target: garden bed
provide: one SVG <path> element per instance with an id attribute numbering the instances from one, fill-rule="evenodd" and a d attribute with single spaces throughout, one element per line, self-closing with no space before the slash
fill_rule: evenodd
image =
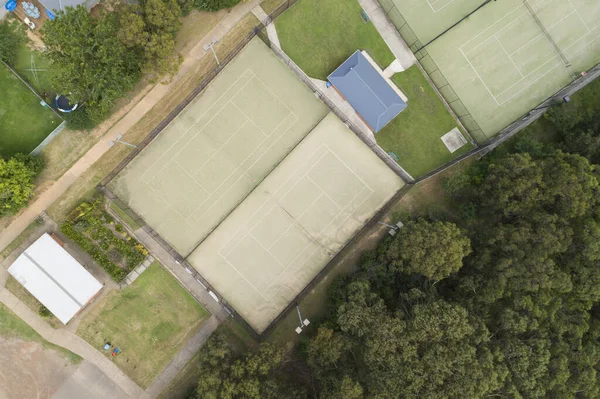
<path id="1" fill-rule="evenodd" d="M 117 223 L 102 207 L 102 202 L 99 200 L 93 203 L 84 202 L 77 207 L 60 227 L 62 233 L 68 237 L 85 251 L 104 269 L 108 272 L 115 281 L 120 282 L 126 277 L 128 273 L 136 267 L 147 257 L 148 253 L 145 247 L 127 233 L 123 225 Z"/>

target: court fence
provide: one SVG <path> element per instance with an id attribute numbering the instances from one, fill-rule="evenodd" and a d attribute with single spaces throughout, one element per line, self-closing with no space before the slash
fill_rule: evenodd
<path id="1" fill-rule="evenodd" d="M 427 78 L 440 95 L 444 102 L 468 134 L 480 144 L 484 143 L 489 139 L 486 135 L 452 87 L 439 68 L 427 51 L 404 17 L 392 0 L 378 0 L 379 4 L 387 17 L 389 22 L 395 27 L 397 31 L 413 52 L 417 60 L 417 64 L 424 73 Z"/>

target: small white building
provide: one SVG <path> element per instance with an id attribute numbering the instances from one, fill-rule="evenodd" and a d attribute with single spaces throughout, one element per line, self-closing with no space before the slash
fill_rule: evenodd
<path id="1" fill-rule="evenodd" d="M 44 234 L 20 255 L 16 261 L 9 267 L 8 272 L 18 281 L 40 302 L 63 323 L 67 323 L 91 301 L 96 297 L 102 288 L 102 284 L 98 281 L 78 262 L 50 235 Z"/>

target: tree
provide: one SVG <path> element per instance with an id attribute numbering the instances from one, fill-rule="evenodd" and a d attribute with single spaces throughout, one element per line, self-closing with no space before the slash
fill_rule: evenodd
<path id="1" fill-rule="evenodd" d="M 48 21 L 42 29 L 43 40 L 47 48 L 45 54 L 52 64 L 52 69 L 56 72 L 53 78 L 53 83 L 58 92 L 67 95 L 72 102 L 85 103 L 86 109 L 89 119 L 96 123 L 105 118 L 114 105 L 115 100 L 124 95 L 141 78 L 141 61 L 138 54 L 128 49 L 119 39 L 118 34 L 120 27 L 118 15 L 113 12 L 103 12 L 97 17 L 91 15 L 85 7 L 80 5 L 76 8 L 68 7 L 57 14 L 54 21 Z"/>
<path id="2" fill-rule="evenodd" d="M 417 273 L 434 280 L 440 280 L 459 270 L 463 264 L 463 260 L 471 251 L 470 241 L 465 232 L 452 223 L 440 221 L 433 223 L 421 219 L 415 222 L 409 222 L 397 233 L 386 252 L 386 258 L 396 270 L 406 273 Z"/>
<path id="3" fill-rule="evenodd" d="M 0 21 L 0 60 L 10 65 L 13 65 L 16 59 L 18 49 L 21 44 L 25 41 L 24 36 L 19 34 L 18 29 L 20 29 L 20 24 L 8 22 L 6 19 L 5 21 Z"/>
<path id="4" fill-rule="evenodd" d="M 34 184 L 35 179 L 43 167 L 43 160 L 22 154 L 19 154 L 7 160 L 0 158 L 0 216 L 10 215 L 15 213 L 26 205 L 33 194 Z"/>
<path id="5" fill-rule="evenodd" d="M 176 0 L 145 0 L 137 4 L 127 4 L 120 7 L 121 12 L 119 38 L 126 47 L 139 54 L 143 62 L 143 71 L 155 78 L 165 75 L 175 75 L 181 59 L 175 52 L 175 37 L 181 25 L 180 19 L 181 11 L 179 4 Z"/>

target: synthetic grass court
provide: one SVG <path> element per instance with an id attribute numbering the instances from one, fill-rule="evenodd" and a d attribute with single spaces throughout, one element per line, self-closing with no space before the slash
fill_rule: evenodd
<path id="1" fill-rule="evenodd" d="M 504 0 L 489 3 L 459 25 L 427 47 L 428 53 L 467 110 L 457 110 L 458 115 L 469 111 L 483 131 L 476 139 L 484 141 L 570 82 L 572 77 L 596 64 L 600 59 L 600 2 L 593 0 L 528 0 L 535 18 L 522 0 Z M 421 43 L 425 43 L 480 5 L 482 1 L 441 0 L 437 1 L 405 0 L 392 0 Z M 426 69 L 435 69 L 433 65 L 425 58 L 423 62 Z M 536 17 L 544 28 L 539 26 Z"/>
<path id="2" fill-rule="evenodd" d="M 208 312 L 195 301 L 159 263 L 155 262 L 130 286 L 120 291 L 114 291 L 100 301 L 83 319 L 77 328 L 77 334 L 110 358 L 110 351 L 103 351 L 105 338 L 121 350 L 121 354 L 111 359 L 130 377 L 143 388 L 149 386 L 157 375 L 167 366 L 174 356 L 184 345 L 208 316 Z"/>
<path id="3" fill-rule="evenodd" d="M 41 106 L 39 98 L 33 93 L 9 70 L 2 64 L 0 64 L 0 156 L 8 157 L 17 153 L 29 153 L 51 133 L 61 123 L 61 119 L 49 109 Z"/>
<path id="4" fill-rule="evenodd" d="M 218 76 L 110 185 L 111 189 L 132 208 L 182 255 L 187 256 L 267 175 L 314 127 L 329 111 L 276 57 L 257 37 L 221 72 Z"/>
<path id="5" fill-rule="evenodd" d="M 309 135 L 190 256 L 189 261 L 227 300 L 257 332 L 262 333 L 274 319 L 317 274 L 342 247 L 404 183 L 333 114 L 329 114 Z"/>

